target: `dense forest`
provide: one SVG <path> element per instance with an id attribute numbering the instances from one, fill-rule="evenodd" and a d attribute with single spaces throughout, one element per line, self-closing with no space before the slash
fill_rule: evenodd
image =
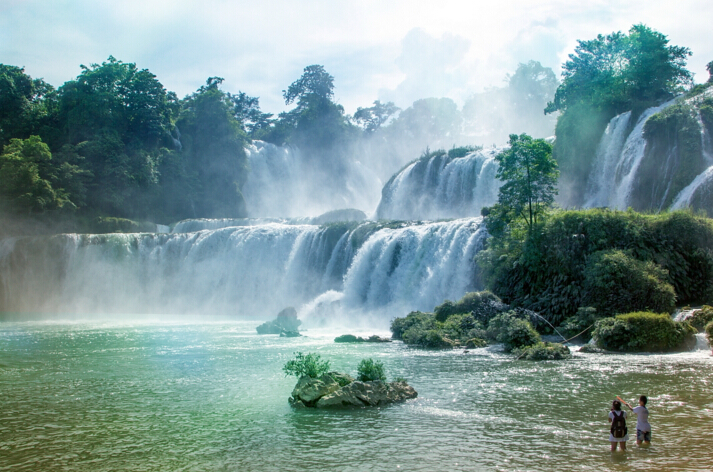
<path id="1" fill-rule="evenodd" d="M 335 99 L 334 78 L 320 65 L 311 65 L 282 93 L 286 104 L 294 107 L 276 116 L 261 111 L 258 98 L 239 91 L 235 94 L 225 91 L 222 77 L 209 77 L 201 88 L 182 99 L 166 89 L 152 72 L 111 57 L 101 64 L 82 65 L 80 75 L 57 88 L 40 79 L 28 76 L 21 67 L 0 64 L 0 212 L 6 221 L 35 221 L 38 227 L 80 232 L 122 230 L 129 220 L 169 224 L 185 218 L 247 217 L 243 188 L 250 171 L 244 148 L 254 139 L 297 147 L 309 158 L 306 164 L 324 179 L 339 179 L 348 161 L 367 154 L 377 175 L 392 175 L 394 162 L 407 162 L 425 150 L 464 145 L 504 144 L 510 133 L 527 133 L 537 138 L 548 137 L 557 126 L 554 156 L 560 167 L 562 188 L 581 188 L 588 174 L 596 145 L 609 119 L 625 110 L 639 111 L 693 88 L 692 74 L 685 68 L 689 48 L 669 45 L 666 36 L 643 25 L 635 25 L 627 34 L 615 33 L 580 43 L 563 67 L 561 84 L 552 70 L 535 61 L 519 65 L 503 86 L 472 95 L 460 109 L 450 98 L 423 98 L 403 110 L 378 100 L 348 116 Z M 7 223 L 3 233 L 14 232 Z M 568 199 L 577 206 L 577 195 Z"/>
<path id="2" fill-rule="evenodd" d="M 520 65 L 505 87 L 472 96 L 461 112 L 450 98 L 428 98 L 419 100 L 405 110 L 379 100 L 349 116 L 334 98 L 334 79 L 320 64 L 306 67 L 302 76 L 282 92 L 286 103 L 295 107 L 276 116 L 261 111 L 258 99 L 240 91 L 235 94 L 223 90 L 223 78 L 211 77 L 194 93 L 181 99 L 166 89 L 152 72 L 111 57 L 101 64 L 82 66 L 79 76 L 56 89 L 43 80 L 28 76 L 21 67 L 0 64 L 0 145 L 4 146 L 0 160 L 0 211 L 6 216 L 68 231 L 96 231 L 133 229 L 122 226 L 129 220 L 168 224 L 186 218 L 247 217 L 242 189 L 250 171 L 244 149 L 253 139 L 297 147 L 310 158 L 308 164 L 327 178 L 339 178 L 346 163 L 357 153 L 380 154 L 382 163 L 394 159 L 395 154 L 412 156 L 433 145 L 473 139 L 463 130 L 472 129 L 483 139 L 498 139 L 510 116 L 518 116 L 512 126 L 527 127 L 526 120 L 535 124 L 527 130 L 536 135 L 551 132 L 553 121 L 541 114 L 542 106 L 553 97 L 557 82 L 552 71 L 533 61 Z"/>

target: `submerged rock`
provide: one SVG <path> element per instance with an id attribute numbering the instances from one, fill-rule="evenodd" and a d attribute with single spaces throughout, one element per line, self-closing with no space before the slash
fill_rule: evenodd
<path id="1" fill-rule="evenodd" d="M 291 337 L 299 336 L 298 326 L 302 323 L 297 317 L 297 310 L 291 306 L 282 310 L 277 316 L 275 320 L 266 322 L 258 326 L 257 329 L 258 334 L 279 334 L 282 336 L 285 332 L 284 336 Z M 288 334 L 290 333 L 298 333 L 296 334 Z"/>
<path id="2" fill-rule="evenodd" d="M 338 343 L 347 343 L 370 342 L 393 342 L 390 338 L 381 337 L 377 335 L 372 335 L 367 338 L 359 337 L 349 334 L 339 336 L 333 340 Z"/>
<path id="3" fill-rule="evenodd" d="M 379 406 L 391 403 L 403 401 L 417 397 L 417 392 L 404 381 L 397 381 L 389 383 L 378 380 L 364 382 L 355 380 L 348 375 L 335 372 L 330 372 L 318 378 L 303 376 L 298 381 L 289 400 L 290 404 L 295 407 L 311 407 L 326 408 L 330 407 L 373 406 Z"/>

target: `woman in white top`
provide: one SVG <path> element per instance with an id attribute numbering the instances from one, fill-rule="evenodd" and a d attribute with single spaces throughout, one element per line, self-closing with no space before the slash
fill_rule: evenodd
<path id="1" fill-rule="evenodd" d="M 637 415 L 637 445 L 641 447 L 642 443 L 646 446 L 650 445 L 651 435 L 651 427 L 648 421 L 648 417 L 649 413 L 646 407 L 647 401 L 647 396 L 643 395 L 639 397 L 639 406 L 633 408 L 628 402 L 623 402 L 631 411 Z"/>
<path id="2" fill-rule="evenodd" d="M 612 407 L 609 413 L 609 422 L 613 424 L 610 430 L 610 434 L 609 439 L 611 447 L 611 452 L 616 451 L 618 444 L 621 451 L 626 451 L 626 442 L 629 439 L 625 421 L 626 417 L 626 412 L 621 410 L 621 401 L 617 400 L 613 400 Z M 615 436 L 615 427 L 616 429 L 615 421 L 619 423 L 619 417 L 623 423 L 623 429 L 622 434 L 619 438 Z"/>

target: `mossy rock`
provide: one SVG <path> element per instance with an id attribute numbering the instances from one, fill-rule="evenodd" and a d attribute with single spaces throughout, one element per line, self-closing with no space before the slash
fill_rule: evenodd
<path id="1" fill-rule="evenodd" d="M 559 343 L 539 342 L 539 343 L 529 346 L 518 348 L 513 351 L 517 359 L 530 360 L 536 361 L 543 360 L 559 360 L 570 359 L 572 356 L 568 347 Z"/>

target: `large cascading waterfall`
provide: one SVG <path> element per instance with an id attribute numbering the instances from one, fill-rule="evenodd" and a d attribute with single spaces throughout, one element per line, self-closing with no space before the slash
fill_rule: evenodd
<path id="1" fill-rule="evenodd" d="M 673 100 L 646 110 L 632 124 L 632 112 L 623 113 L 611 119 L 600 141 L 589 179 L 584 207 L 606 207 L 622 210 L 630 208 L 641 211 L 657 211 L 690 207 L 711 212 L 710 204 L 713 200 L 713 145 L 708 127 L 701 117 L 699 106 L 703 100 L 713 98 L 713 88 L 694 98 Z M 647 135 L 647 120 L 656 119 Z"/>
<path id="2" fill-rule="evenodd" d="M 447 152 L 433 154 L 413 162 L 398 173 L 387 183 L 382 192 L 382 198 L 377 211 L 377 218 L 392 219 L 424 219 L 457 218 L 478 216 L 483 207 L 494 204 L 497 200 L 500 183 L 495 177 L 498 167 L 495 157 L 503 148 L 493 148 L 472 152 L 463 157 L 450 157 Z"/>
<path id="3" fill-rule="evenodd" d="M 301 217 L 318 215 L 333 210 L 345 208 L 359 208 L 372 211 L 377 205 L 382 182 L 374 173 L 360 162 L 352 159 L 341 161 L 335 156 L 334 160 L 344 165 L 337 170 L 329 169 L 310 158 L 297 148 L 276 146 L 262 141 L 255 141 L 246 149 L 250 170 L 249 177 L 242 190 L 246 200 L 249 216 L 272 217 Z"/>
<path id="4" fill-rule="evenodd" d="M 646 141 L 644 137 L 644 125 L 651 116 L 670 106 L 674 102 L 668 102 L 660 106 L 647 109 L 639 118 L 629 133 L 631 112 L 627 112 L 612 118 L 607 127 L 598 147 L 592 172 L 590 176 L 585 207 L 607 207 L 615 209 L 624 210 L 629 206 L 629 200 L 639 167 L 645 154 Z"/>
<path id="5" fill-rule="evenodd" d="M 485 235 L 478 218 L 453 221 L 424 224 L 337 223 L 321 226 L 272 223 L 255 226 L 236 226 L 190 233 L 158 234 L 64 235 L 4 239 L 0 246 L 0 312 L 13 313 L 134 314 L 184 313 L 269 318 L 287 306 L 316 307 L 313 301 L 325 296 L 334 300 L 342 299 L 339 308 L 343 312 L 431 309 L 447 298 L 456 299 L 475 287 L 473 255 L 481 248 Z M 401 311 L 391 311 L 389 316 L 404 315 Z"/>

